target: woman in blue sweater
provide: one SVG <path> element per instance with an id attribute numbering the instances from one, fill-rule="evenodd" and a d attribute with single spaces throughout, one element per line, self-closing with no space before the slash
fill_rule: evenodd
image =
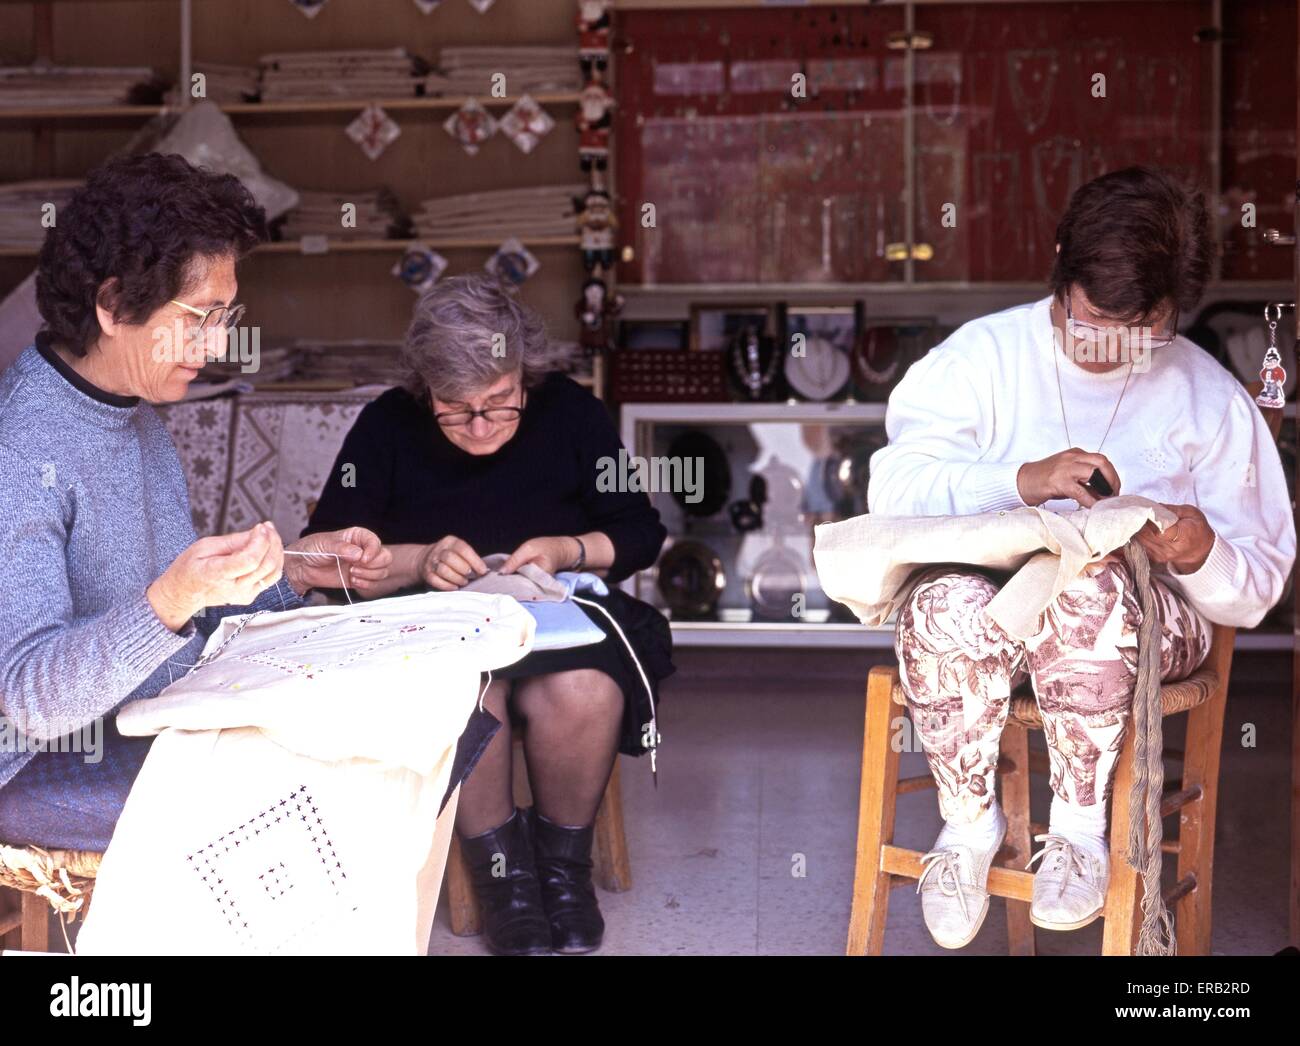
<path id="1" fill-rule="evenodd" d="M 179 157 L 150 154 L 111 161 L 92 173 L 47 234 L 38 262 L 37 297 L 45 328 L 0 379 L 0 558 L 10 573 L 0 605 L 0 842 L 97 851 L 105 849 L 151 740 L 118 735 L 111 715 L 127 701 L 155 696 L 196 661 L 208 636 L 224 614 L 297 607 L 308 588 L 337 582 L 336 553 L 355 584 L 384 578 L 391 555 L 372 532 L 356 527 L 316 536 L 289 548 L 324 555 L 285 557 L 281 539 L 269 522 L 239 533 L 195 539 L 183 472 L 170 437 L 150 404 L 180 401 L 209 353 L 220 353 L 244 309 L 236 303 L 235 261 L 265 237 L 264 214 L 236 178 L 203 172 Z"/>

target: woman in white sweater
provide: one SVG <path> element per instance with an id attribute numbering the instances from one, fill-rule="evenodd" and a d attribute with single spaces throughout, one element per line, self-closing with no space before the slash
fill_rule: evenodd
<path id="1" fill-rule="evenodd" d="M 1137 536 L 1150 557 L 1162 625 L 1162 680 L 1182 679 L 1205 658 L 1212 622 L 1250 628 L 1279 600 L 1295 559 L 1295 531 L 1291 503 L 1275 442 L 1248 392 L 1206 352 L 1176 333 L 1178 318 L 1196 308 L 1209 270 L 1209 231 L 1204 199 L 1159 171 L 1133 167 L 1100 177 L 1076 191 L 1058 228 L 1050 297 L 967 323 L 910 369 L 890 398 L 886 422 L 890 443 L 871 460 L 869 511 L 890 515 L 954 515 L 1039 505 L 1053 511 L 1089 507 L 1109 492 L 1141 495 L 1172 508 L 1180 520 L 1161 535 L 1150 525 Z M 982 613 L 1004 576 L 973 569 L 936 568 L 921 574 L 899 615 L 896 641 L 903 687 L 935 778 L 945 822 L 919 886 L 926 923 L 938 944 L 956 949 L 974 938 L 988 909 L 987 875 L 1007 827 L 993 792 L 999 739 L 1013 688 L 1029 677 L 1043 714 L 1054 797 L 1035 882 L 1031 919 L 1051 929 L 1077 929 L 1099 916 L 1107 889 L 1106 801 L 1134 690 L 1138 603 L 1123 558 L 1116 554 L 1075 581 L 1047 611 L 1039 636 L 1014 642 Z"/>

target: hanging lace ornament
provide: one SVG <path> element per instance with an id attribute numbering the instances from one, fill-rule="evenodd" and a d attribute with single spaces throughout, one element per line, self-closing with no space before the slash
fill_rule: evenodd
<path id="1" fill-rule="evenodd" d="M 503 283 L 510 285 L 521 285 L 540 268 L 540 263 L 517 238 L 512 238 L 506 240 L 485 264 L 485 269 Z"/>
<path id="2" fill-rule="evenodd" d="M 415 5 L 423 14 L 427 15 L 431 14 L 434 10 L 440 6 L 443 0 L 414 0 Z"/>
<path id="3" fill-rule="evenodd" d="M 534 149 L 540 140 L 554 128 L 555 122 L 530 95 L 523 95 L 501 120 L 499 126 L 501 130 L 523 153 L 528 154 Z"/>
<path id="4" fill-rule="evenodd" d="M 461 144 L 468 155 L 476 155 L 481 144 L 491 137 L 497 130 L 499 125 L 495 118 L 475 100 L 470 98 L 444 122 L 444 129 Z"/>
<path id="5" fill-rule="evenodd" d="M 469 2 L 479 14 L 483 14 L 494 5 L 495 0 L 469 0 Z"/>
<path id="6" fill-rule="evenodd" d="M 1256 398 L 1256 403 L 1262 408 L 1282 409 L 1285 404 L 1284 384 L 1286 379 L 1286 374 L 1277 345 L 1277 327 L 1283 307 L 1277 303 L 1265 306 L 1265 315 L 1269 331 L 1269 345 L 1266 351 L 1260 375 L 1263 387 Z M 1276 309 L 1276 315 L 1270 318 L 1270 311 Z"/>
<path id="7" fill-rule="evenodd" d="M 411 243 L 392 270 L 392 275 L 396 276 L 414 292 L 422 293 L 434 285 L 448 266 L 448 260 L 424 243 Z"/>
<path id="8" fill-rule="evenodd" d="M 370 105 L 353 121 L 346 127 L 346 133 L 362 150 L 370 160 L 375 161 L 401 133 L 401 129 L 387 114 L 382 108 L 376 105 Z"/>

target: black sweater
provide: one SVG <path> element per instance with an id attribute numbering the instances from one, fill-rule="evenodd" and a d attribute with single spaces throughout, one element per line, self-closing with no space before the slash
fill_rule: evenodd
<path id="1" fill-rule="evenodd" d="M 553 373 L 530 392 L 516 434 L 492 455 L 473 456 L 449 442 L 427 406 L 401 387 L 385 392 L 362 410 L 343 444 L 317 506 L 302 534 L 355 526 L 370 528 L 387 544 L 428 544 L 451 534 L 467 541 L 480 556 L 512 552 L 527 539 L 601 531 L 611 539 L 616 556 L 607 578 L 615 583 L 654 563 L 667 533 L 645 493 L 597 491 L 598 460 L 607 456 L 617 461 L 622 444 L 602 403 L 569 378 Z"/>

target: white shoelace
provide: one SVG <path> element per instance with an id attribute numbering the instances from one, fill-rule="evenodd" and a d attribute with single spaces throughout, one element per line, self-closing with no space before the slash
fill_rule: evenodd
<path id="1" fill-rule="evenodd" d="M 947 896 L 956 897 L 963 919 L 970 919 L 963 884 L 960 877 L 960 865 L 961 855 L 957 850 L 945 848 L 925 854 L 922 858 L 924 870 L 918 880 L 916 893 L 920 893 L 923 885 L 935 870 L 939 870 L 935 876 L 940 892 Z"/>
<path id="2" fill-rule="evenodd" d="M 1034 837 L 1035 841 L 1044 843 L 1043 848 L 1036 854 L 1032 856 L 1025 869 L 1029 869 L 1038 859 L 1044 859 L 1040 871 L 1047 869 L 1053 872 L 1061 871 L 1065 873 L 1061 879 L 1059 894 L 1063 896 L 1068 885 L 1076 876 L 1085 883 L 1092 885 L 1093 875 L 1092 860 L 1090 856 L 1063 836 L 1051 833 Z M 1053 858 L 1049 867 L 1048 857 Z"/>

